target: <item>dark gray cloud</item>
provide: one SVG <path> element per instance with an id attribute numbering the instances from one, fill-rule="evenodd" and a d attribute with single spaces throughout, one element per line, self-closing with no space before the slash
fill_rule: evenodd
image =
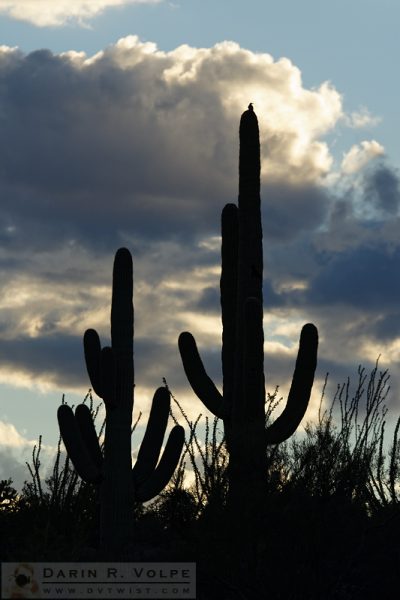
<path id="1" fill-rule="evenodd" d="M 388 314 L 384 314 L 379 316 L 377 321 L 372 325 L 372 332 L 377 339 L 385 343 L 393 340 L 400 339 L 400 312 L 393 310 L 394 311 Z"/>
<path id="2" fill-rule="evenodd" d="M 376 168 L 369 170 L 366 176 L 365 187 L 365 195 L 367 200 L 381 213 L 388 216 L 396 216 L 399 214 L 400 202 L 400 182 L 398 173 L 394 169 L 383 163 Z"/>
<path id="3" fill-rule="evenodd" d="M 185 96 L 169 90 L 162 71 L 172 64 L 170 59 L 141 56 L 142 60 L 128 71 L 108 55 L 88 67 L 78 68 L 74 62 L 43 49 L 26 56 L 16 55 L 12 65 L 0 71 L 0 108 L 2 137 L 8 142 L 0 147 L 2 210 L 15 228 L 15 239 L 22 238 L 33 243 L 46 239 L 47 243 L 78 237 L 93 245 L 114 244 L 120 230 L 128 230 L 144 237 L 159 237 L 177 234 L 184 237 L 188 231 L 214 229 L 214 206 L 226 193 L 226 184 L 220 170 L 234 155 L 230 148 L 216 143 L 226 128 L 227 120 L 217 99 L 211 116 L 200 102 L 201 114 L 191 120 L 189 106 L 184 107 Z M 202 159 L 204 142 L 208 146 Z"/>
<path id="4" fill-rule="evenodd" d="M 305 232 L 314 232 L 326 219 L 330 205 L 329 198 L 329 191 L 317 185 L 304 184 L 290 185 L 280 181 L 280 185 L 265 185 L 262 189 L 264 225 L 264 234 L 271 241 L 287 242 Z"/>
<path id="5" fill-rule="evenodd" d="M 54 330 L 55 326 L 48 322 L 36 338 L 22 337 L 11 340 L 1 340 L 0 347 L 0 364 L 5 368 L 29 373 L 33 385 L 36 379 L 39 385 L 42 379 L 70 388 L 80 385 L 86 375 L 83 356 L 82 339 L 74 336 L 62 335 L 58 332 L 54 335 L 47 335 L 47 329 Z"/>
<path id="6" fill-rule="evenodd" d="M 307 294 L 307 299 L 312 302 L 327 305 L 342 303 L 350 305 L 362 311 L 366 309 L 384 310 L 398 305 L 398 301 L 400 294 L 400 279 L 398 275 L 400 260 L 400 246 L 392 250 L 387 248 L 382 244 L 377 244 L 373 246 L 362 246 L 342 253 L 331 259 L 311 282 L 311 286 Z"/>
<path id="7" fill-rule="evenodd" d="M 83 336 L 51 335 L 48 335 L 45 326 L 39 336 L 35 338 L 24 338 L 6 341 L 2 340 L 0 347 L 0 363 L 3 369 L 9 367 L 15 370 L 27 371 L 33 384 L 39 384 L 43 379 L 60 387 L 61 392 L 74 388 L 83 391 L 91 386 L 89 378 L 86 371 L 83 348 Z M 177 344 L 177 338 L 180 332 L 178 329 L 169 341 L 158 340 L 155 336 L 151 339 L 136 337 L 134 343 L 136 384 L 143 387 L 148 386 L 155 389 L 161 385 L 163 377 L 170 378 L 172 372 L 176 380 L 183 385 L 184 375 L 180 362 Z M 101 335 L 102 346 L 110 345 L 109 335 Z M 175 373 L 179 369 L 183 373 Z"/>
<path id="8" fill-rule="evenodd" d="M 200 312 L 206 314 L 213 314 L 220 315 L 221 310 L 220 297 L 220 291 L 219 287 L 212 287 L 206 286 L 201 292 L 196 302 L 191 308 L 197 310 Z M 273 288 L 270 281 L 264 279 L 263 286 L 264 307 L 269 308 L 273 308 L 281 306 L 284 304 L 284 299 L 283 295 L 277 294 Z"/>

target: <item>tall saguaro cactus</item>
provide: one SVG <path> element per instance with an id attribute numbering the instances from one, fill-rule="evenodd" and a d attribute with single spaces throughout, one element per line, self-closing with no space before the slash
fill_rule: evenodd
<path id="1" fill-rule="evenodd" d="M 223 419 L 228 450 L 230 455 L 229 467 L 230 500 L 237 510 L 243 509 L 251 496 L 255 502 L 260 499 L 265 480 L 265 465 L 266 445 L 279 443 L 285 440 L 294 433 L 305 413 L 309 401 L 317 359 L 318 333 L 314 324 L 307 324 L 302 328 L 298 355 L 290 391 L 285 409 L 272 425 L 265 429 L 265 403 L 263 335 L 263 259 L 260 193 L 260 148 L 258 123 L 253 107 L 249 104 L 249 109 L 242 114 L 239 133 L 240 141 L 239 166 L 239 191 L 238 206 L 229 203 L 223 209 L 221 222 L 222 244 L 222 269 L 220 283 L 223 335 L 222 344 L 223 393 L 221 394 L 206 372 L 193 337 L 189 332 L 182 332 L 179 338 L 179 348 L 185 372 L 194 392 L 214 415 Z"/>
<path id="2" fill-rule="evenodd" d="M 159 457 L 169 415 L 170 397 L 168 390 L 162 386 L 155 393 L 146 430 L 133 470 L 131 456 L 131 433 L 134 390 L 133 335 L 134 316 L 132 300 L 133 285 L 132 259 L 128 250 L 123 248 L 117 251 L 114 262 L 111 319 L 111 347 L 101 348 L 100 340 L 96 331 L 92 329 L 86 331 L 84 337 L 84 347 L 87 370 L 94 390 L 104 401 L 106 410 L 106 425 L 103 457 L 89 409 L 85 404 L 78 405 L 74 414 L 69 406 L 63 405 L 58 408 L 58 418 L 61 435 L 72 463 L 83 480 L 100 485 L 101 512 L 100 531 L 102 548 L 112 551 L 121 549 L 132 533 L 133 507 L 134 501 L 147 501 L 159 493 L 169 481 L 178 463 L 184 440 L 184 429 L 178 425 L 172 429 L 160 461 Z"/>

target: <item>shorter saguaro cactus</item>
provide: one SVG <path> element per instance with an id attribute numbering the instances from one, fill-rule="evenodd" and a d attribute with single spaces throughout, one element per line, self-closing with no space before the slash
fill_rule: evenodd
<path id="1" fill-rule="evenodd" d="M 103 456 L 89 408 L 83 404 L 77 406 L 74 414 L 71 408 L 63 403 L 58 410 L 58 419 L 61 435 L 70 458 L 77 472 L 83 480 L 100 485 L 101 516 L 100 523 L 100 535 L 103 548 L 111 549 L 120 548 L 124 541 L 128 541 L 132 532 L 132 512 L 134 501 L 147 501 L 159 494 L 169 481 L 178 463 L 184 441 L 184 429 L 177 425 L 172 429 L 160 459 L 160 454 L 170 409 L 170 393 L 165 387 L 158 388 L 154 395 L 147 428 L 135 464 L 132 469 L 131 451 L 132 415 L 134 399 L 133 327 L 134 317 L 132 300 L 133 290 L 132 258 L 128 250 L 123 248 L 117 251 L 114 262 L 111 319 L 111 347 L 102 348 L 97 332 L 91 329 L 86 331 L 84 337 L 84 347 L 87 370 L 94 390 L 104 401 L 106 410 L 106 424 Z"/>

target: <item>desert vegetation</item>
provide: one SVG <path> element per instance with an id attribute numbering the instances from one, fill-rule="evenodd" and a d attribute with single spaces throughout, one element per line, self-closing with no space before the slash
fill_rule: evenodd
<path id="1" fill-rule="evenodd" d="M 386 439 L 387 410 L 385 402 L 389 388 L 389 374 L 377 365 L 368 373 L 361 366 L 353 386 L 350 380 L 340 384 L 330 401 L 322 394 L 318 421 L 307 426 L 285 443 L 266 447 L 265 491 L 263 501 L 257 508 L 258 530 L 240 565 L 233 547 L 229 513 L 226 509 L 229 489 L 228 455 L 220 420 L 200 416 L 194 423 L 188 419 L 179 401 L 173 397 L 172 418 L 186 424 L 187 435 L 180 463 L 170 483 L 157 498 L 146 504 L 136 502 L 132 507 L 135 540 L 129 558 L 133 560 L 192 560 L 198 564 L 198 598 L 252 598 L 266 593 L 274 598 L 363 598 L 389 590 L 397 583 L 398 537 L 400 530 L 399 489 L 400 449 L 398 437 L 400 418 L 396 423 L 391 440 Z M 10 479 L 0 483 L 1 560 L 97 560 L 99 547 L 100 503 L 98 486 L 81 480 L 59 442 L 51 476 L 42 480 L 39 440 L 27 469 L 28 478 L 21 493 L 17 494 Z M 267 426 L 279 405 L 279 390 L 275 390 L 266 400 Z M 97 408 L 90 392 L 83 401 L 96 421 Z M 98 425 L 99 439 L 104 428 Z"/>

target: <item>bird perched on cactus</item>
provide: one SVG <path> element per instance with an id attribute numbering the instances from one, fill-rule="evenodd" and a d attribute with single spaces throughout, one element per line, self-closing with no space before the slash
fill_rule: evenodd
<path id="1" fill-rule="evenodd" d="M 173 426 L 160 460 L 159 458 L 168 419 L 170 406 L 170 393 L 165 387 L 159 387 L 155 393 L 146 430 L 135 465 L 132 469 L 131 448 L 131 431 L 134 394 L 133 330 L 134 326 L 132 258 L 128 250 L 124 248 L 117 251 L 114 261 L 111 318 L 111 347 L 101 348 L 100 340 L 96 331 L 92 329 L 86 331 L 84 337 L 84 349 L 87 369 L 94 391 L 103 399 L 106 410 L 106 424 L 103 457 L 89 408 L 85 404 L 78 405 L 74 414 L 71 408 L 63 403 L 58 410 L 58 418 L 61 435 L 68 454 L 77 472 L 83 480 L 99 485 L 101 509 L 100 526 L 101 547 L 108 550 L 110 557 L 116 556 L 124 544 L 131 541 L 134 501 L 148 501 L 161 492 L 170 479 L 178 463 L 184 440 L 183 427 Z"/>
<path id="2" fill-rule="evenodd" d="M 249 104 L 248 110 L 243 113 L 240 121 L 239 184 L 238 206 L 229 203 L 223 208 L 221 223 L 222 245 L 221 249 L 222 265 L 220 284 L 220 294 L 222 315 L 222 358 L 223 390 L 222 395 L 207 374 L 200 357 L 194 337 L 188 332 L 180 333 L 179 348 L 185 372 L 193 390 L 211 412 L 223 420 L 229 457 L 229 495 L 231 504 L 237 511 L 244 511 L 250 497 L 254 500 L 253 505 L 262 499 L 266 477 L 265 469 L 266 445 L 280 443 L 293 434 L 303 418 L 309 401 L 317 359 L 318 333 L 314 324 L 306 324 L 301 331 L 299 350 L 292 382 L 286 406 L 281 415 L 269 427 L 265 427 L 264 337 L 263 330 L 263 257 L 260 188 L 260 148 L 258 122 L 253 106 Z"/>

